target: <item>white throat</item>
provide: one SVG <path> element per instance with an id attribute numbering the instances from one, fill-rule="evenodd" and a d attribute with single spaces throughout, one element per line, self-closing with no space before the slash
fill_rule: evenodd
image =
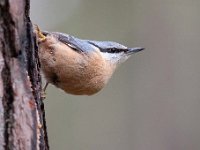
<path id="1" fill-rule="evenodd" d="M 109 53 L 103 52 L 101 53 L 103 58 L 108 61 L 110 61 L 110 63 L 118 65 L 126 61 L 130 56 L 131 55 L 128 55 L 122 52 L 120 53 Z"/>

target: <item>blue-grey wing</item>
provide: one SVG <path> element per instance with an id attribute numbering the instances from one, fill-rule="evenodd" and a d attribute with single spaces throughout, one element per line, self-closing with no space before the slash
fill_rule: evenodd
<path id="1" fill-rule="evenodd" d="M 94 48 L 92 44 L 91 46 L 90 42 L 89 44 L 87 40 L 83 40 L 79 39 L 67 34 L 56 32 L 48 32 L 44 31 L 43 34 L 45 35 L 50 34 L 56 37 L 57 37 L 58 40 L 63 43 L 69 46 L 75 50 L 79 52 L 87 52 L 85 53 L 92 51 Z"/>

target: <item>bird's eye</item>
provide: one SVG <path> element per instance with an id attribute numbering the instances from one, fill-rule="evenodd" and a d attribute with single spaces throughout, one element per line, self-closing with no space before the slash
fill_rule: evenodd
<path id="1" fill-rule="evenodd" d="M 116 53 L 125 52 L 127 50 L 123 49 L 111 48 L 110 48 L 106 50 L 108 51 L 106 52 L 112 53 Z"/>
<path id="2" fill-rule="evenodd" d="M 115 49 L 112 48 L 108 50 L 111 52 L 112 53 L 116 52 L 115 51 Z"/>
<path id="3" fill-rule="evenodd" d="M 110 53 L 114 53 L 118 52 L 118 49 L 113 48 L 109 48 L 107 51 Z"/>

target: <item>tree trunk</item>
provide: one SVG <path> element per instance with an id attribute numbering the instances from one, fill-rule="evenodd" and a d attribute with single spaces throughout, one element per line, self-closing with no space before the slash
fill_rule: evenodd
<path id="1" fill-rule="evenodd" d="M 0 149 L 11 150 L 38 150 L 49 149 L 45 118 L 44 106 L 41 100 L 41 86 L 40 67 L 37 48 L 37 44 L 33 32 L 33 28 L 29 16 L 29 0 L 0 0 L 0 73 L 1 71 L 0 80 Z"/>

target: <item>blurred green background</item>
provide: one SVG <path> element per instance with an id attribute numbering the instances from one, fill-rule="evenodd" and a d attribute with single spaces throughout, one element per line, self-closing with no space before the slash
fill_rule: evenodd
<path id="1" fill-rule="evenodd" d="M 31 17 L 32 21 L 40 26 L 43 30 L 64 32 L 82 38 L 97 40 L 111 40 L 121 43 L 130 47 L 141 46 L 146 48 L 146 50 L 136 54 L 118 69 L 109 83 L 101 92 L 93 96 L 75 96 L 67 94 L 51 85 L 47 90 L 47 97 L 45 104 L 50 146 L 52 150 L 200 150 L 200 51 L 200 19 L 199 15 L 200 11 L 200 0 L 194 0 L 103 0 L 99 1 L 85 0 L 45 0 L 41 1 L 37 0 L 31 0 Z"/>

